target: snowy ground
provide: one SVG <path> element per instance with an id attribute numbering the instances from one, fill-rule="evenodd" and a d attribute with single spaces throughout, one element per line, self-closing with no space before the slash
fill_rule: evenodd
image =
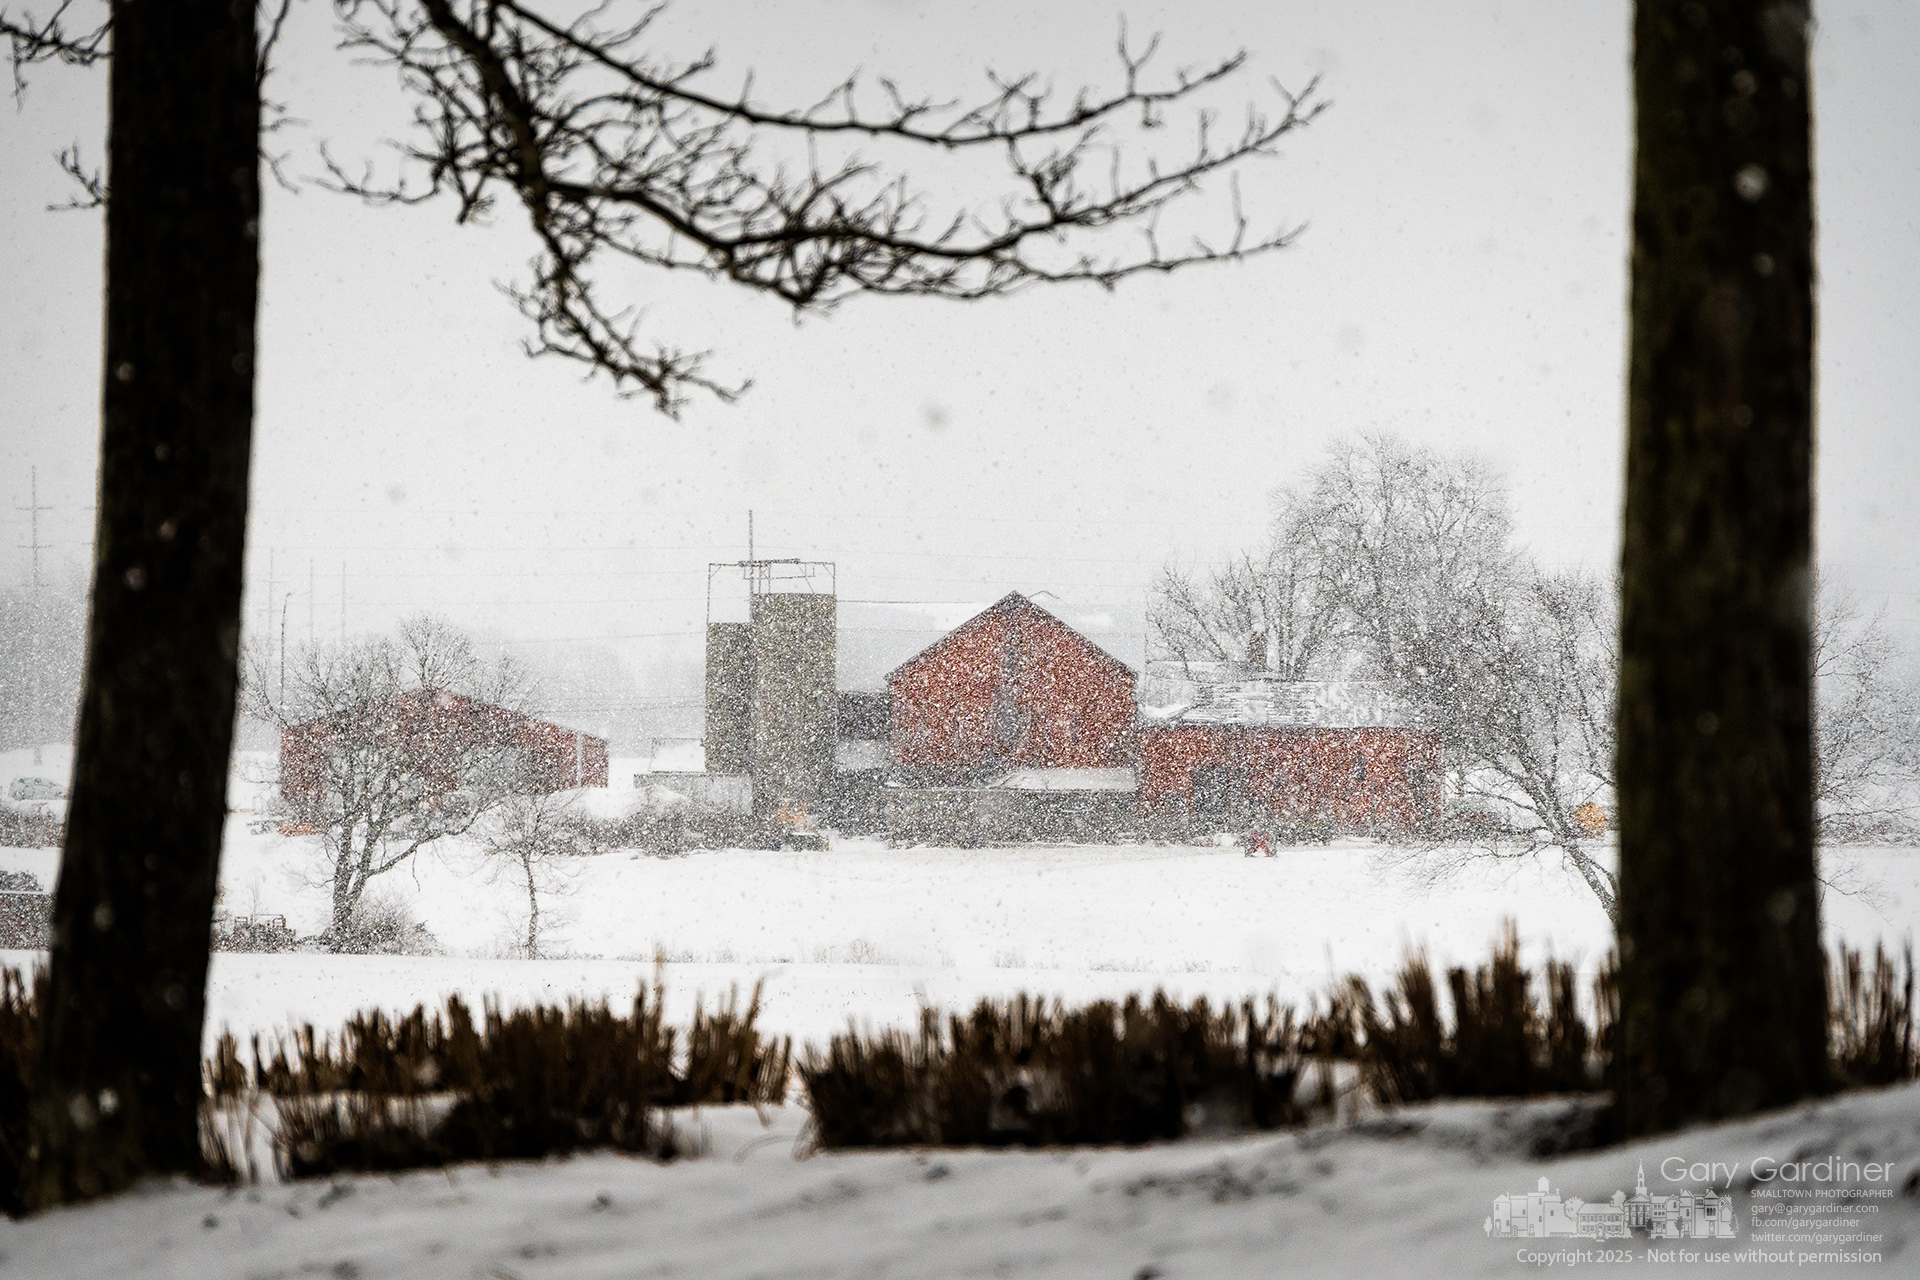
<path id="1" fill-rule="evenodd" d="M 1607 1152 L 1541 1162 L 1525 1158 L 1526 1142 L 1569 1104 L 1451 1104 L 1414 1109 L 1370 1126 L 1136 1148 L 1041 1152 L 923 1151 L 795 1157 L 801 1117 L 786 1107 L 764 1128 L 749 1110 L 707 1112 L 712 1154 L 669 1166 L 612 1156 L 223 1192 L 177 1184 L 0 1228 L 0 1275 L 30 1277 L 293 1277 L 563 1280 L 642 1276 L 828 1278 L 1023 1277 L 1184 1280 L 1290 1275 L 1392 1277 L 1505 1276 L 1588 1266 L 1744 1275 L 1849 1273 L 1915 1275 L 1920 1237 L 1920 1087 L 1906 1087 Z M 1734 1166 L 1736 1234 L 1729 1240 L 1489 1239 L 1494 1197 L 1532 1192 L 1542 1177 L 1560 1194 L 1596 1202 L 1632 1188 L 1641 1165 L 1655 1194 L 1703 1187 L 1683 1166 L 1699 1161 Z M 1753 1172 L 1832 1156 L 1862 1165 L 1860 1174 L 1829 1182 L 1815 1174 L 1753 1182 Z"/>
<path id="2" fill-rule="evenodd" d="M 801 1110 L 706 1112 L 712 1154 L 668 1167 L 616 1157 L 227 1193 L 175 1186 L 0 1229 L 0 1276 L 357 1277 L 893 1276 L 1232 1277 L 1276 1274 L 1457 1276 L 1559 1268 L 1592 1242 L 1489 1240 L 1481 1227 L 1496 1194 L 1532 1191 L 1538 1178 L 1591 1201 L 1628 1188 L 1643 1157 L 1656 1190 L 1667 1158 L 1729 1163 L 1831 1152 L 1896 1163 L 1892 1199 L 1851 1204 L 1866 1227 L 1780 1230 L 1781 1235 L 1881 1234 L 1880 1242 L 1754 1241 L 1755 1218 L 1795 1201 L 1743 1196 L 1736 1240 L 1665 1245 L 1613 1241 L 1634 1264 L 1682 1267 L 1687 1250 L 1726 1273 L 1842 1269 L 1913 1275 L 1920 1221 L 1905 1179 L 1920 1172 L 1920 1090 L 1909 1089 L 1639 1148 L 1540 1164 L 1525 1159 L 1525 1132 L 1554 1108 L 1451 1105 L 1411 1112 L 1414 1131 L 1350 1130 L 1071 1153 L 891 1153 L 801 1157 Z M 517 1002 L 630 995 L 663 955 L 671 1015 L 764 978 L 766 1029 L 817 1044 L 849 1022 L 904 1025 L 927 1003 L 959 1009 L 981 995 L 1030 991 L 1078 1000 L 1162 988 L 1183 996 L 1308 998 L 1347 971 L 1384 979 L 1412 945 L 1443 961 L 1478 961 L 1510 917 L 1532 961 L 1550 953 L 1592 965 L 1608 946 L 1608 923 L 1583 885 L 1548 860 L 1482 865 L 1431 882 L 1365 841 L 1287 850 L 1253 861 L 1233 849 L 1147 846 L 899 850 L 842 841 L 827 853 L 715 852 L 664 860 L 622 853 L 577 861 L 547 903 L 557 959 L 507 959 L 526 919 L 523 893 L 469 844 L 455 844 L 384 880 L 435 933 L 448 954 L 422 958 L 218 955 L 211 970 L 209 1031 L 270 1032 L 307 1020 L 324 1029 L 370 1004 L 400 1010 L 456 992 Z M 314 840 L 251 832 L 260 785 L 237 783 L 222 880 L 230 911 L 283 914 L 304 934 L 325 924 Z M 1920 929 L 1920 857 L 1908 850 L 1841 849 L 1827 855 L 1829 937 L 1900 944 Z M 1709 1262 L 1751 1248 L 1783 1253 L 1877 1251 L 1880 1264 Z M 54 879 L 54 850 L 0 850 L 0 866 Z M 14 951 L 0 964 L 31 965 L 38 957 Z"/>
<path id="3" fill-rule="evenodd" d="M 1163 988 L 1176 995 L 1231 999 L 1271 993 L 1302 1003 L 1349 971 L 1384 980 L 1412 945 L 1441 961 L 1479 962 L 1506 919 L 1516 920 L 1530 961 L 1552 954 L 1592 966 L 1610 945 L 1607 921 L 1586 887 L 1549 857 L 1477 865 L 1432 881 L 1364 840 L 1282 850 L 1276 859 L 1246 859 L 1234 848 L 1159 846 L 891 850 L 873 842 L 838 841 L 828 853 L 719 851 L 662 859 L 624 852 L 570 861 L 543 898 L 546 960 L 511 959 L 526 921 L 525 892 L 470 843 L 454 842 L 377 881 L 375 892 L 399 897 L 432 930 L 448 954 L 427 958 L 219 954 L 211 972 L 209 1032 L 267 1033 L 308 1020 L 325 1029 L 362 1006 L 406 1009 L 453 992 L 520 1002 L 583 996 L 626 1000 L 662 955 L 672 1010 L 765 979 L 767 1029 L 817 1043 L 849 1021 L 905 1025 L 925 1002 L 951 1008 L 1022 990 L 1079 1000 Z M 327 910 L 315 838 L 252 832 L 262 785 L 236 779 L 222 874 L 225 907 L 237 914 L 284 914 L 302 935 L 324 927 Z M 1920 852 L 1849 847 L 1828 852 L 1827 876 L 1848 891 L 1825 895 L 1829 937 L 1899 945 L 1920 930 Z M 0 849 L 0 868 L 30 871 L 51 886 L 57 851 Z M 29 953 L 0 953 L 0 964 L 32 964 Z"/>
<path id="4" fill-rule="evenodd" d="M 1348 971 L 1386 978 L 1408 945 L 1425 946 L 1439 960 L 1480 961 L 1506 918 L 1516 919 L 1531 960 L 1550 953 L 1592 964 L 1608 946 L 1607 921 L 1579 881 L 1548 863 L 1478 867 L 1433 886 L 1380 862 L 1380 851 L 1360 843 L 1284 850 L 1278 858 L 1248 860 L 1232 849 L 1143 846 L 896 851 L 859 843 L 823 853 L 728 851 L 661 859 L 621 853 L 579 860 L 544 910 L 558 917 L 555 960 L 508 959 L 510 939 L 524 924 L 524 897 L 469 846 L 423 856 L 413 870 L 388 876 L 386 890 L 405 898 L 451 954 L 429 958 L 219 954 L 213 963 L 210 1031 L 264 1032 L 305 1020 L 326 1028 L 364 1005 L 403 1009 L 456 991 L 520 1001 L 606 995 L 623 1002 L 665 955 L 664 975 L 676 1008 L 765 979 L 769 1029 L 816 1042 L 854 1017 L 877 1024 L 909 1023 L 924 1001 L 955 1008 L 983 995 L 1025 990 L 1077 999 L 1149 990 L 1232 999 L 1271 992 L 1302 1002 Z M 325 924 L 325 894 L 311 885 L 312 839 L 249 834 L 237 815 L 222 877 L 230 910 L 282 913 L 304 934 Z M 1920 857 L 1903 850 L 1845 849 L 1828 856 L 1859 892 L 1827 895 L 1828 931 L 1855 944 L 1909 938 L 1920 921 Z M 0 867 L 30 870 L 50 884 L 58 861 L 54 850 L 0 850 Z M 32 956 L 15 952 L 0 963 L 31 964 Z"/>

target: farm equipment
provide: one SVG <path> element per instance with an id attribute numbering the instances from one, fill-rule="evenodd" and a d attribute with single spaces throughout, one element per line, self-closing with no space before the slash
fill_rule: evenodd
<path id="1" fill-rule="evenodd" d="M 825 851 L 828 847 L 827 838 L 812 821 L 803 802 L 784 798 L 773 814 L 780 848 L 784 850 L 807 851 Z"/>

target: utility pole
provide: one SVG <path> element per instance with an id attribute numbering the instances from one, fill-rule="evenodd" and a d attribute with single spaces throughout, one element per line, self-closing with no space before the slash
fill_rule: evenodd
<path id="1" fill-rule="evenodd" d="M 339 640 L 344 645 L 346 634 L 347 571 L 347 563 L 343 560 L 341 567 L 340 605 L 339 616 Z"/>
<path id="2" fill-rule="evenodd" d="M 269 578 L 262 606 L 262 627 L 263 639 L 269 638 L 272 634 L 273 616 L 273 602 L 277 593 L 277 577 L 275 571 L 274 551 L 269 550 Z"/>
<path id="3" fill-rule="evenodd" d="M 316 595 L 315 578 L 315 567 L 314 560 L 310 557 L 309 572 L 309 597 L 308 601 L 309 625 L 309 632 L 308 641 L 310 647 L 314 645 L 316 639 L 315 630 L 315 599 Z"/>
<path id="4" fill-rule="evenodd" d="M 283 709 L 285 702 L 285 668 L 287 607 L 290 603 L 291 591 L 282 604 L 280 623 L 278 688 L 278 699 Z"/>
<path id="5" fill-rule="evenodd" d="M 270 548 L 269 555 L 269 576 L 266 593 L 262 605 L 262 617 L 261 640 L 263 651 L 263 663 L 272 657 L 272 643 L 274 616 L 273 604 L 277 594 L 277 579 L 274 553 Z M 284 684 L 284 676 L 282 672 L 280 683 Z"/>
<path id="6" fill-rule="evenodd" d="M 28 512 L 30 527 L 30 544 L 19 549 L 31 549 L 31 587 L 37 610 L 40 587 L 40 558 L 41 544 L 38 532 L 38 516 L 42 511 L 50 512 L 54 509 L 50 506 L 39 504 L 37 500 L 37 466 L 30 468 L 30 503 L 24 507 L 15 504 L 17 510 Z"/>

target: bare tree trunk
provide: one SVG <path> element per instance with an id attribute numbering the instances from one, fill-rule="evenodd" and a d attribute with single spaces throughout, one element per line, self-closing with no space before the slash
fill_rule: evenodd
<path id="1" fill-rule="evenodd" d="M 1827 1088 L 1825 994 L 1814 870 L 1810 737 L 1809 616 L 1814 315 L 1807 5 L 1803 1 L 1639 0 L 1635 22 L 1636 156 L 1618 765 L 1622 1035 L 1618 1083 L 1622 1131 L 1631 1136 L 1789 1103 Z"/>
<path id="2" fill-rule="evenodd" d="M 1618 925 L 1617 885 L 1614 880 L 1596 860 L 1570 839 L 1563 839 L 1561 846 L 1598 900 L 1611 921 Z"/>
<path id="3" fill-rule="evenodd" d="M 538 958 L 537 946 L 539 913 L 534 861 L 530 855 L 524 852 L 521 856 L 522 868 L 525 874 L 530 910 L 527 940 L 528 958 Z"/>
<path id="4" fill-rule="evenodd" d="M 258 251 L 258 90 L 253 5 L 211 0 L 135 3 L 113 4 L 103 430 L 94 579 L 71 808 L 54 913 L 50 1002 L 31 1119 L 34 1164 L 27 1198 L 41 1206 L 108 1193 L 149 1174 L 197 1171 L 204 992 L 234 714 L 253 390 Z"/>
<path id="5" fill-rule="evenodd" d="M 336 856 L 333 879 L 330 921 L 326 936 L 331 940 L 332 949 L 338 950 L 347 935 L 353 911 L 360 895 L 355 892 L 351 849 Z M 351 841 L 351 827 L 344 839 Z"/>

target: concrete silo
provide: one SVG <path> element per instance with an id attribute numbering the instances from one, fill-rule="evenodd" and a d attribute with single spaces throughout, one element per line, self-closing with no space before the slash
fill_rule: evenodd
<path id="1" fill-rule="evenodd" d="M 836 728 L 835 679 L 836 598 L 830 593 L 762 593 L 752 599 L 751 768 L 756 813 L 765 813 L 785 799 L 803 802 L 811 812 L 820 813 L 830 782 Z"/>
<path id="2" fill-rule="evenodd" d="M 750 624 L 721 622 L 708 624 L 705 663 L 705 767 L 708 773 L 741 775 L 751 773 L 753 733 L 751 711 L 752 665 Z"/>
<path id="3" fill-rule="evenodd" d="M 784 801 L 796 801 L 818 814 L 829 796 L 836 729 L 836 605 L 833 564 L 795 560 L 751 560 L 710 566 L 706 672 L 707 772 L 745 774 L 751 778 L 754 814 L 765 817 Z M 743 583 L 745 601 L 715 597 L 716 584 Z M 744 602 L 746 621 L 714 621 L 715 612 L 736 610 Z"/>

